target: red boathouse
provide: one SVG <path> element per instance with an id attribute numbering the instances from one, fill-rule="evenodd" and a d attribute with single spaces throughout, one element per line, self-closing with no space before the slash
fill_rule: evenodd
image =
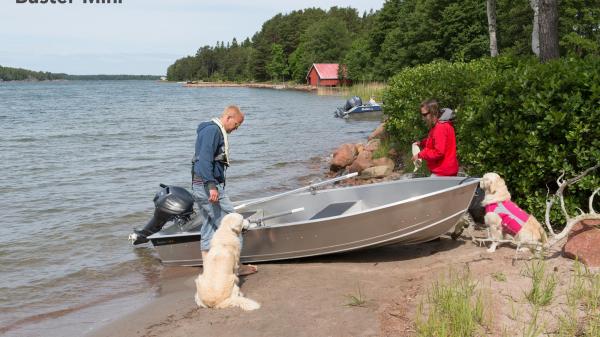
<path id="1" fill-rule="evenodd" d="M 313 86 L 337 86 L 343 83 L 345 84 L 349 84 L 349 81 L 346 79 L 339 80 L 338 74 L 339 64 L 322 64 L 314 63 L 309 70 L 307 76 L 306 75 L 307 84 Z"/>

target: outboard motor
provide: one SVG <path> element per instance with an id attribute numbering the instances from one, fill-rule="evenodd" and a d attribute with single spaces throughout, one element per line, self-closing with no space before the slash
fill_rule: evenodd
<path id="1" fill-rule="evenodd" d="M 362 101 L 360 97 L 358 96 L 354 96 L 350 98 L 349 98 L 344 105 L 344 106 L 337 108 L 336 112 L 333 114 L 337 117 L 338 117 L 342 118 L 346 116 L 347 112 L 348 111 L 354 107 L 362 105 Z"/>
<path id="2" fill-rule="evenodd" d="M 129 240 L 135 245 L 145 243 L 149 241 L 147 237 L 161 230 L 166 223 L 171 220 L 188 221 L 193 211 L 194 198 L 185 188 L 160 184 L 161 189 L 156 194 L 153 200 L 155 205 L 154 215 L 142 229 L 135 229 L 129 236 Z"/>
<path id="3" fill-rule="evenodd" d="M 479 224 L 483 224 L 485 215 L 485 208 L 481 204 L 485 196 L 485 192 L 478 185 L 477 187 L 474 196 L 469 206 L 468 211 L 472 217 L 475 222 Z"/>
<path id="4" fill-rule="evenodd" d="M 347 100 L 344 107 L 344 111 L 347 111 L 353 108 L 354 107 L 362 105 L 362 101 L 360 97 L 358 96 L 353 96 Z"/>

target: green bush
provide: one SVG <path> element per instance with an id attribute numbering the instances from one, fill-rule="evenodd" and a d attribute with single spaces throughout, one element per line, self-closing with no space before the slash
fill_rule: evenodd
<path id="1" fill-rule="evenodd" d="M 426 136 L 428 130 L 418 114 L 420 102 L 430 98 L 435 98 L 445 107 L 450 107 L 460 111 L 468 99 L 468 93 L 483 80 L 482 76 L 488 76 L 499 63 L 488 58 L 468 63 L 439 61 L 428 64 L 406 69 L 394 76 L 390 81 L 384 94 L 385 112 L 390 117 L 386 128 L 396 137 L 400 144 L 404 144 L 408 150 L 412 141 L 419 140 Z"/>
<path id="2" fill-rule="evenodd" d="M 505 178 L 515 201 L 542 220 L 548 191 L 555 192 L 557 177 L 564 171 L 567 179 L 600 161 L 600 58 L 592 57 L 585 59 L 562 59 L 543 64 L 534 59 L 502 57 L 494 59 L 487 58 L 467 63 L 439 62 L 404 70 L 392 79 L 384 96 L 389 117 L 388 129 L 407 153 L 412 141 L 425 137 L 427 131 L 418 114 L 419 102 L 428 98 L 437 98 L 443 106 L 457 109 L 456 130 L 460 165 L 471 175 L 478 176 L 493 170 Z M 600 185 L 600 174 L 595 172 L 568 189 L 565 195 L 570 214 L 574 215 L 576 207 L 587 208 L 587 200 L 593 189 Z M 552 215 L 554 225 L 560 225 L 557 206 Z M 596 198 L 596 211 L 600 201 Z"/>

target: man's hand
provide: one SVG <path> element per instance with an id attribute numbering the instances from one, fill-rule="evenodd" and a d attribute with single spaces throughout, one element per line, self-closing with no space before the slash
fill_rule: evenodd
<path id="1" fill-rule="evenodd" d="M 208 200 L 212 203 L 214 203 L 218 202 L 219 198 L 219 194 L 217 190 L 215 189 L 210 189 L 209 192 L 210 193 L 209 198 Z"/>

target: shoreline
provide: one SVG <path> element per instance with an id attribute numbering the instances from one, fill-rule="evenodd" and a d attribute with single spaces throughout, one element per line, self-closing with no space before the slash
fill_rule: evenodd
<path id="1" fill-rule="evenodd" d="M 241 279 L 241 286 L 246 296 L 261 303 L 262 307 L 255 312 L 245 312 L 235 308 L 218 310 L 198 309 L 193 298 L 195 288 L 194 279 L 201 269 L 190 267 L 164 267 L 170 275 L 170 268 L 177 268 L 175 276 L 162 280 L 159 294 L 149 302 L 134 312 L 87 333 L 85 337 L 134 336 L 182 337 L 191 335 L 204 336 L 229 335 L 236 336 L 348 336 L 374 336 L 385 335 L 386 324 L 381 324 L 380 318 L 391 307 L 395 306 L 393 299 L 386 299 L 387 288 L 402 293 L 404 288 L 413 293 L 415 289 L 412 285 L 414 278 L 421 279 L 423 259 L 436 255 L 434 263 L 425 269 L 434 270 L 446 267 L 445 257 L 460 245 L 466 259 L 475 259 L 481 251 L 470 245 L 464 245 L 448 239 L 423 244 L 416 249 L 410 246 L 391 246 L 343 254 L 279 262 L 258 264 L 259 273 Z M 348 295 L 358 293 L 358 287 L 368 300 L 364 307 L 355 307 L 348 305 Z"/>
<path id="2" fill-rule="evenodd" d="M 204 82 L 190 81 L 183 84 L 184 87 L 201 88 L 224 87 L 237 87 L 254 88 L 265 89 L 288 90 L 295 90 L 299 91 L 310 92 L 317 91 L 317 87 L 315 87 L 308 85 L 289 84 L 285 83 L 280 84 L 266 83 L 257 83 L 247 82 L 243 83 L 227 82 Z"/>
<path id="3" fill-rule="evenodd" d="M 493 332 L 500 333 L 507 325 L 520 330 L 522 322 L 512 322 L 510 310 L 526 310 L 527 301 L 516 304 L 517 309 L 513 308 L 510 299 L 521 297 L 532 281 L 522 273 L 530 263 L 527 259 L 513 260 L 515 248 L 502 246 L 493 254 L 486 253 L 486 247 L 481 247 L 464 238 L 455 241 L 444 235 L 439 239 L 417 245 L 394 245 L 333 255 L 258 264 L 259 272 L 241 279 L 240 286 L 245 295 L 261 304 L 261 309 L 247 313 L 237 308 L 221 309 L 199 309 L 193 299 L 195 288 L 194 279 L 201 269 L 190 267 L 165 267 L 167 278 L 162 279 L 159 293 L 139 309 L 116 320 L 86 332 L 85 337 L 109 337 L 114 336 L 135 337 L 236 336 L 260 337 L 270 336 L 415 336 L 414 321 L 418 308 L 435 280 L 444 279 L 449 273 L 466 270 L 486 289 L 486 293 L 498 306 L 494 308 Z M 558 256 L 547 260 L 549 267 L 560 280 L 568 280 L 573 261 Z M 560 309 L 565 300 L 559 299 L 548 309 Z M 360 305 L 351 305 L 353 296 L 365 301 Z M 556 288 L 562 292 L 567 287 L 566 282 L 561 282 Z M 505 275 L 506 281 L 496 279 L 499 274 Z"/>
<path id="4" fill-rule="evenodd" d="M 140 308 L 120 318 L 88 331 L 85 337 L 149 337 L 222 336 L 226 335 L 255 337 L 276 336 L 414 336 L 416 332 L 415 321 L 420 303 L 426 300 L 433 282 L 445 279 L 448 275 L 458 271 L 467 271 L 483 289 L 488 303 L 495 303 L 494 308 L 489 308 L 493 317 L 490 329 L 493 336 L 510 330 L 516 334 L 527 322 L 527 317 L 516 320 L 511 313 L 515 310 L 528 311 L 527 301 L 514 302 L 510 299 L 522 297 L 532 280 L 523 273 L 531 263 L 525 253 L 516 261 L 514 247 L 502 246 L 492 255 L 464 235 L 456 240 L 450 238 L 449 233 L 437 239 L 416 245 L 392 245 L 337 254 L 274 262 L 258 263 L 259 273 L 240 278 L 240 287 L 246 296 L 260 303 L 262 307 L 258 311 L 245 312 L 237 308 L 221 309 L 199 309 L 194 301 L 195 285 L 194 280 L 202 268 L 184 267 L 164 267 L 155 296 Z M 559 280 L 569 280 L 574 261 L 562 257 L 558 250 L 545 260 Z M 400 178 L 396 170 L 392 175 L 376 179 L 355 179 L 340 185 L 353 185 Z M 552 313 L 566 304 L 560 296 L 547 310 Z M 557 284 L 557 291 L 566 292 L 567 282 Z M 476 230 L 476 237 L 486 236 L 483 230 Z M 322 167 L 319 172 L 326 177 L 328 170 Z"/>

